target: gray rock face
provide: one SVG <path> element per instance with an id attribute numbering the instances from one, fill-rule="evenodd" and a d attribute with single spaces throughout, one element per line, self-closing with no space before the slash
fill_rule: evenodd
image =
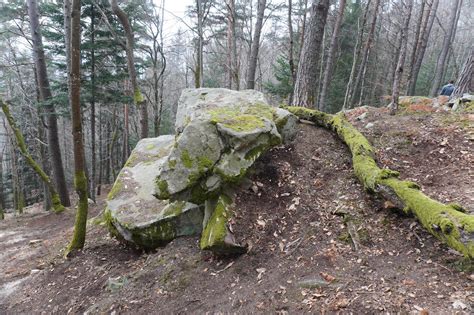
<path id="1" fill-rule="evenodd" d="M 208 110 L 230 105 L 238 107 L 245 105 L 246 106 L 250 106 L 258 104 L 268 104 L 263 93 L 253 90 L 247 90 L 237 91 L 220 88 L 200 88 L 198 89 L 184 89 L 178 102 L 178 110 L 177 110 L 175 126 L 177 132 L 181 132 L 190 121 L 196 120 L 196 118 L 205 118 Z"/>
<path id="2" fill-rule="evenodd" d="M 154 197 L 154 183 L 160 167 L 166 159 L 173 147 L 174 141 L 174 136 L 163 136 L 156 138 L 143 139 L 137 144 L 125 166 L 121 171 L 108 197 L 107 206 L 105 214 L 109 228 L 117 237 L 145 248 L 153 248 L 166 243 L 178 236 L 196 234 L 200 233 L 202 227 L 203 209 L 195 204 L 184 202 L 170 202 L 166 200 L 159 200 Z"/>
<path id="3" fill-rule="evenodd" d="M 286 110 L 272 107 L 268 105 L 262 93 L 252 90 L 236 92 L 224 89 L 197 89 L 184 91 L 180 99 L 176 123 L 177 137 L 169 136 L 141 140 L 133 152 L 129 161 L 120 174 L 109 197 L 107 215 L 110 229 L 117 236 L 129 242 L 148 248 L 159 246 L 179 236 L 199 233 L 204 229 L 201 241 L 201 248 L 211 250 L 217 253 L 241 253 L 245 248 L 236 243 L 227 225 L 233 214 L 233 204 L 230 195 L 233 188 L 247 173 L 257 158 L 274 146 L 293 139 L 296 133 L 297 118 Z"/>

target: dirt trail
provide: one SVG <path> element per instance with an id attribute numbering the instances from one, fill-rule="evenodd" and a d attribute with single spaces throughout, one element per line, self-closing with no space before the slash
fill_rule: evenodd
<path id="1" fill-rule="evenodd" d="M 472 274 L 460 270 L 462 259 L 428 234 L 412 219 L 381 209 L 380 202 L 365 193 L 353 174 L 350 155 L 346 147 L 328 131 L 308 125 L 301 125 L 297 138 L 291 146 L 274 149 L 259 162 L 258 173 L 251 176 L 252 184 L 240 189 L 236 201 L 238 210 L 232 226 L 238 239 L 249 245 L 249 252 L 237 258 L 219 259 L 199 250 L 197 237 L 179 238 L 157 252 L 143 253 L 126 247 L 109 237 L 101 226 L 89 229 L 87 246 L 78 256 L 66 262 L 53 253 L 46 256 L 51 264 L 44 264 L 41 272 L 21 284 L 21 288 L 0 304 L 0 313 L 66 313 L 70 312 L 179 313 L 228 312 L 250 313 L 343 311 L 356 313 L 393 312 L 419 312 L 423 309 L 433 313 L 472 313 L 474 300 Z M 68 213 L 67 220 L 54 220 L 57 216 L 47 215 L 40 218 L 26 217 L 19 219 L 18 224 L 28 225 L 43 234 L 34 237 L 45 239 L 50 235 L 56 247 L 65 246 L 72 223 Z M 1 223 L 2 233 L 12 233 L 17 227 L 10 223 Z M 10 264 L 33 266 L 13 257 Z M 0 253 L 6 249 L 6 242 L 0 242 Z M 355 245 L 349 234 L 358 240 Z"/>

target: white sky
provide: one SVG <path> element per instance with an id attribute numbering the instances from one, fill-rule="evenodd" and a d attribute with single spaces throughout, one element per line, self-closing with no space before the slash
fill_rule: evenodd
<path id="1" fill-rule="evenodd" d="M 162 1 L 166 2 L 165 3 L 164 22 L 163 32 L 165 40 L 172 38 L 179 28 L 186 30 L 187 28 L 179 18 L 187 20 L 187 23 L 189 23 L 189 19 L 185 19 L 185 15 L 186 7 L 194 4 L 195 0 L 154 0 L 155 4 L 160 8 Z"/>

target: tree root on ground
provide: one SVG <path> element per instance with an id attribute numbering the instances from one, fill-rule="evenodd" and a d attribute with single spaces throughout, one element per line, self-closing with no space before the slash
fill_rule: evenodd
<path id="1" fill-rule="evenodd" d="M 351 151 L 354 171 L 360 181 L 369 192 L 378 194 L 391 202 L 405 213 L 414 215 L 427 231 L 452 248 L 470 258 L 474 258 L 474 216 L 460 211 L 459 205 L 446 205 L 430 198 L 421 192 L 420 188 L 416 183 L 398 179 L 399 173 L 388 169 L 381 169 L 376 165 L 374 150 L 368 141 L 350 122 L 346 120 L 343 113 L 333 115 L 301 107 L 284 107 L 303 120 L 310 121 L 317 125 L 335 132 Z"/>

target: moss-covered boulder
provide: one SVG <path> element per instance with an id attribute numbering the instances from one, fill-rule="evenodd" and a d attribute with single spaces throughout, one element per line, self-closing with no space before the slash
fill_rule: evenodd
<path id="1" fill-rule="evenodd" d="M 246 91 L 240 92 L 223 89 L 197 89 L 184 91 L 181 97 L 178 111 L 181 118 L 177 119 L 176 129 L 184 128 L 181 134 L 177 137 L 176 143 L 168 158 L 163 164 L 156 180 L 156 196 L 161 199 L 186 200 L 197 203 L 202 203 L 207 199 L 217 196 L 223 187 L 237 183 L 242 179 L 258 157 L 272 147 L 281 143 L 285 140 L 289 141 L 295 136 L 297 117 L 283 109 L 275 108 L 266 103 L 262 93 L 255 91 Z"/>
<path id="2" fill-rule="evenodd" d="M 248 172 L 258 157 L 273 147 L 291 139 L 295 136 L 297 117 L 285 110 L 273 107 L 266 102 L 262 93 L 255 91 L 234 91 L 223 89 L 197 89 L 184 91 L 180 99 L 176 125 L 177 135 L 141 140 L 135 149 L 126 165 L 121 172 L 110 194 L 105 215 L 111 232 L 119 238 L 145 248 L 152 248 L 162 245 L 179 236 L 200 233 L 203 229 L 201 248 L 214 251 L 219 254 L 240 253 L 246 250 L 234 241 L 227 222 L 233 213 L 232 201 L 229 197 L 235 187 Z"/>
<path id="3" fill-rule="evenodd" d="M 171 202 L 167 200 L 158 200 L 153 195 L 155 190 L 154 183 L 160 167 L 168 156 L 174 146 L 174 136 L 163 136 L 156 138 L 143 139 L 137 144 L 125 166 L 121 171 L 114 185 L 109 194 L 104 217 L 112 234 L 121 239 L 144 248 L 153 248 L 165 244 L 178 236 L 198 234 L 202 231 L 203 208 L 197 205 L 185 201 Z"/>

